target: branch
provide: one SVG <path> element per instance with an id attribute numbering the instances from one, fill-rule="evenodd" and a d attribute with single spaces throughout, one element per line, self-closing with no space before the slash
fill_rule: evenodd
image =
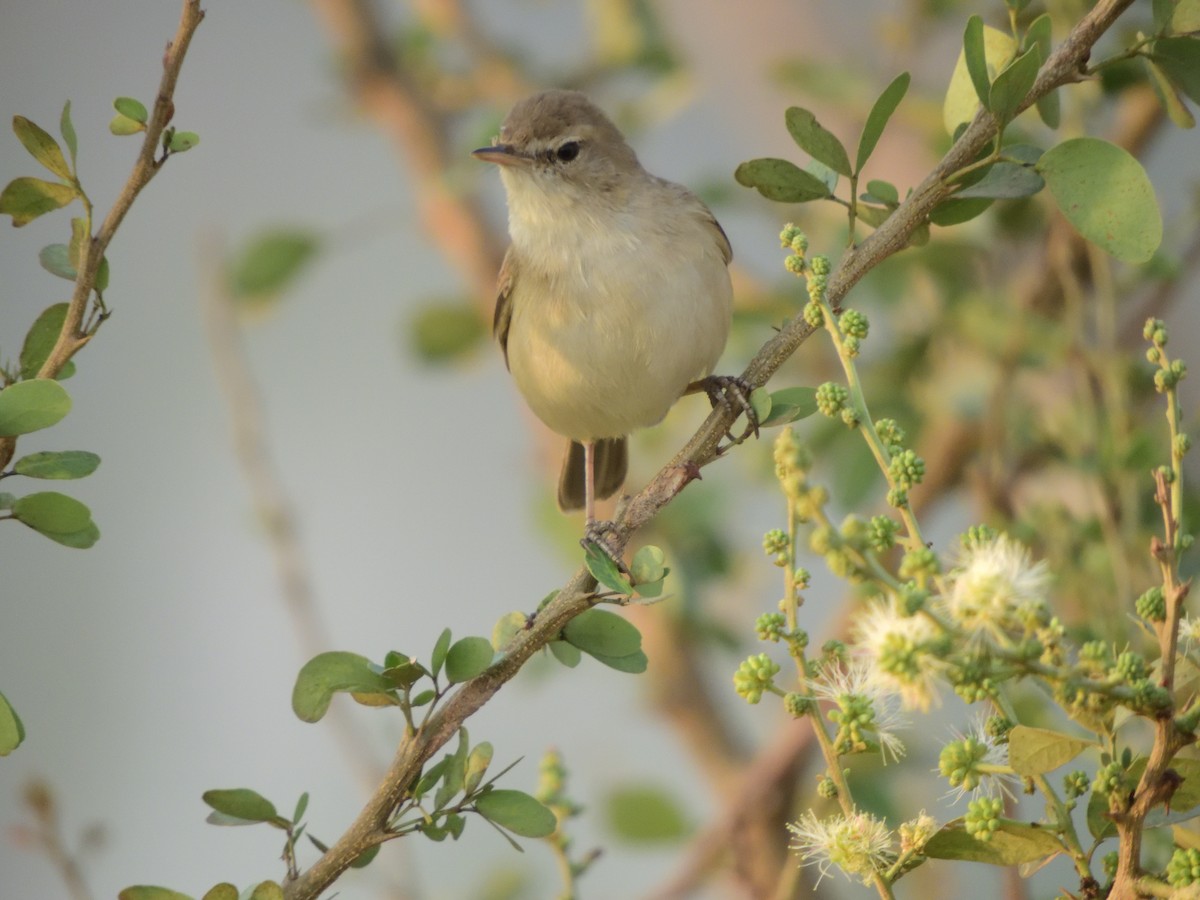
<path id="1" fill-rule="evenodd" d="M 284 887 L 286 900 L 314 900 L 365 850 L 389 839 L 385 823 L 420 773 L 422 765 L 454 736 L 463 722 L 496 694 L 534 653 L 556 637 L 570 620 L 593 605 L 595 580 L 582 568 L 505 649 L 503 657 L 483 674 L 461 686 L 412 738 L 402 742 L 382 784 L 345 833 L 312 867 Z M 950 194 L 945 178 L 974 160 L 998 132 L 992 116 L 982 109 L 942 161 L 878 230 L 844 256 L 830 278 L 827 297 L 835 308 L 869 270 L 905 246 L 914 231 L 926 222 L 932 209 Z M 698 468 L 716 459 L 716 448 L 733 421 L 733 415 L 718 405 L 696 433 L 648 485 L 619 507 L 611 540 L 618 551 L 694 478 Z M 1091 48 L 1133 0 L 1101 0 L 1078 24 L 1045 63 L 1021 110 L 1063 84 L 1079 79 Z M 798 316 L 762 347 L 742 375 L 752 386 L 762 386 L 814 331 Z"/>

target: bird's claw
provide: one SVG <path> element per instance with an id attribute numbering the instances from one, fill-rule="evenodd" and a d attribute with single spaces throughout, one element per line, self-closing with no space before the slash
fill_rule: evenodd
<path id="1" fill-rule="evenodd" d="M 718 455 L 753 436 L 758 438 L 760 424 L 750 399 L 754 388 L 747 381 L 739 376 L 728 376 L 712 375 L 702 380 L 702 385 L 713 407 L 721 406 L 728 413 L 736 417 L 744 414 L 748 423 L 740 436 L 736 436 L 730 431 L 725 432 L 730 444 L 718 449 Z"/>
<path id="2" fill-rule="evenodd" d="M 586 524 L 583 538 L 580 541 L 581 546 L 586 550 L 590 547 L 594 546 L 598 549 L 614 563 L 623 575 L 628 576 L 630 572 L 622 559 L 621 554 L 609 540 L 609 535 L 616 535 L 616 527 L 613 522 L 604 520 L 592 520 Z"/>

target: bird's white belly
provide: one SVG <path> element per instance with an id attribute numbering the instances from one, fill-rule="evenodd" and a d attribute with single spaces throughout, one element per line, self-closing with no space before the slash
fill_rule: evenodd
<path id="1" fill-rule="evenodd" d="M 635 244 L 603 270 L 580 261 L 550 275 L 526 269 L 519 272 L 512 289 L 513 313 L 506 350 L 512 375 L 531 409 L 553 431 L 579 441 L 621 436 L 659 422 L 692 381 L 711 373 L 724 347 L 730 326 L 732 294 L 727 268 L 715 249 L 687 260 L 676 253 L 639 253 Z"/>

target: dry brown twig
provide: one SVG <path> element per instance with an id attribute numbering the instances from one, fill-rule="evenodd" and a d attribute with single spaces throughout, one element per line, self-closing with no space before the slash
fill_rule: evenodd
<path id="1" fill-rule="evenodd" d="M 363 851 L 388 840 L 387 823 L 428 760 L 455 735 L 463 722 L 493 697 L 534 653 L 556 637 L 571 619 L 594 605 L 594 579 L 581 569 L 506 647 L 502 658 L 481 675 L 461 686 L 423 725 L 417 734 L 401 743 L 383 783 L 344 834 L 315 864 L 283 888 L 287 900 L 315 900 Z M 934 207 L 950 194 L 949 176 L 974 161 L 996 134 L 996 122 L 982 110 L 938 165 L 879 229 L 842 258 L 829 280 L 827 298 L 836 309 L 853 286 L 876 265 L 904 247 L 915 230 L 923 224 Z M 619 506 L 612 538 L 616 549 L 623 549 L 636 532 L 662 510 L 692 479 L 696 470 L 716 459 L 716 448 L 733 421 L 731 415 L 718 407 L 668 465 L 642 490 Z M 1059 86 L 1079 79 L 1092 47 L 1133 1 L 1101 0 L 1075 27 L 1044 64 L 1021 110 Z M 761 387 L 814 331 L 800 318 L 791 321 L 758 352 L 742 376 L 752 385 Z"/>

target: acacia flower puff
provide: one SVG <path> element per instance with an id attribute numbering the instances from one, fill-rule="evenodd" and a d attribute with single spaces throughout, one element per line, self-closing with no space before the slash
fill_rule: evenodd
<path id="1" fill-rule="evenodd" d="M 818 865 L 821 879 L 828 874 L 831 867 L 836 866 L 849 878 L 857 878 L 865 885 L 871 884 L 877 873 L 885 871 L 895 858 L 892 836 L 884 821 L 864 812 L 856 811 L 850 815 L 839 814 L 821 821 L 810 809 L 796 823 L 788 823 L 787 827 L 794 837 L 789 846 L 801 857 L 801 866 Z"/>
<path id="2" fill-rule="evenodd" d="M 855 653 L 871 660 L 870 674 L 877 687 L 898 696 L 904 709 L 926 711 L 941 701 L 937 690 L 940 674 L 944 667 L 941 655 L 936 650 L 940 635 L 937 626 L 923 615 L 903 615 L 896 598 L 874 602 L 856 617 L 853 626 L 854 643 L 852 647 Z"/>
<path id="3" fill-rule="evenodd" d="M 1008 643 L 1012 634 L 1029 633 L 1049 621 L 1049 608 L 1046 597 L 1050 576 L 1045 561 L 1033 562 L 1028 549 L 1003 533 L 993 538 L 969 545 L 962 551 L 950 590 L 942 596 L 940 605 L 946 616 L 978 640 L 990 639 L 997 643 Z"/>
<path id="4" fill-rule="evenodd" d="M 813 694 L 820 699 L 834 703 L 839 707 L 829 713 L 829 718 L 839 725 L 834 748 L 840 753 L 861 752 L 878 747 L 886 764 L 889 753 L 894 761 L 905 754 L 904 744 L 895 732 L 910 725 L 908 719 L 901 711 L 898 695 L 885 687 L 873 672 L 874 664 L 870 658 L 858 656 L 844 665 L 833 663 L 823 666 L 811 683 Z"/>

